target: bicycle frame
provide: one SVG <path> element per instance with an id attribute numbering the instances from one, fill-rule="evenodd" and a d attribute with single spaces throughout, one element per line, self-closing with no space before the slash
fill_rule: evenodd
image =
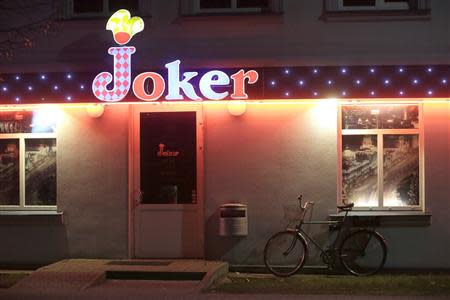
<path id="1" fill-rule="evenodd" d="M 311 236 L 307 232 L 302 229 L 302 225 L 306 224 L 309 225 L 326 225 L 331 226 L 329 225 L 339 226 L 339 230 L 337 235 L 333 242 L 331 243 L 331 247 L 336 248 L 335 247 L 341 236 L 344 228 L 346 229 L 352 226 L 343 226 L 347 217 L 349 210 L 345 210 L 345 215 L 341 221 L 309 221 L 307 222 L 303 221 L 304 217 L 305 217 L 309 207 L 314 204 L 308 201 L 305 205 L 304 210 L 303 217 L 299 224 L 296 227 L 297 234 L 301 236 L 306 242 L 310 241 L 320 250 L 321 254 L 325 254 L 327 250 L 324 246 L 322 246 Z"/>
<path id="2" fill-rule="evenodd" d="M 386 261 L 387 247 L 384 238 L 376 231 L 358 226 L 354 226 L 353 222 L 346 222 L 348 214 L 354 206 L 353 204 L 339 205 L 337 207 L 340 211 L 344 212 L 343 218 L 337 221 L 305 221 L 307 213 L 314 204 L 313 202 L 307 202 L 303 206 L 301 200 L 302 196 L 298 196 L 298 200 L 302 211 L 300 216 L 295 215 L 299 220 L 295 227 L 289 227 L 282 231 L 276 233 L 269 238 L 264 249 L 264 261 L 270 272 L 275 275 L 284 277 L 293 275 L 303 267 L 309 251 L 309 241 L 320 250 L 320 257 L 330 270 L 341 266 L 353 275 L 362 276 L 372 275 L 379 271 L 384 265 Z M 309 225 L 322 225 L 335 226 L 335 237 L 329 237 L 323 246 L 302 228 L 304 224 Z M 370 251 L 366 253 L 366 248 L 371 240 Z"/>

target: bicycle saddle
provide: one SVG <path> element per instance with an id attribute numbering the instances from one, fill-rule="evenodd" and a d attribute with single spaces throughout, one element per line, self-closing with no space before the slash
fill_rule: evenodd
<path id="1" fill-rule="evenodd" d="M 339 205 L 336 207 L 340 210 L 349 210 L 354 207 L 354 203 L 350 203 L 350 204 L 343 205 Z"/>

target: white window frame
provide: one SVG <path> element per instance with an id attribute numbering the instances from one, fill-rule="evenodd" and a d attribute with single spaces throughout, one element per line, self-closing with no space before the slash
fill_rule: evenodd
<path id="1" fill-rule="evenodd" d="M 0 210 L 7 211 L 28 210 L 57 211 L 57 205 L 25 205 L 25 144 L 25 140 L 32 139 L 57 139 L 56 133 L 15 133 L 11 134 L 5 133 L 7 134 L 0 134 L 0 139 L 15 139 L 19 140 L 19 205 L 0 205 Z"/>
<path id="2" fill-rule="evenodd" d="M 403 2 L 393 3 L 385 2 L 385 0 L 376 0 L 376 2 L 374 6 L 344 6 L 344 0 L 338 0 L 338 10 L 345 11 L 351 11 L 372 10 L 408 10 L 409 6 L 408 2 Z"/>
<path id="3" fill-rule="evenodd" d="M 378 206 L 355 206 L 352 210 L 367 211 L 424 211 L 424 190 L 425 186 L 424 179 L 424 141 L 423 118 L 423 108 L 421 104 L 400 103 L 402 104 L 374 104 L 360 105 L 363 106 L 418 106 L 419 120 L 419 128 L 409 129 L 342 129 L 342 106 L 351 106 L 351 104 L 343 104 L 339 105 L 338 114 L 338 178 L 338 193 L 337 197 L 339 206 L 345 204 L 342 197 L 343 182 L 342 163 L 343 154 L 342 145 L 343 136 L 348 135 L 377 135 L 377 162 Z M 419 135 L 419 204 L 412 206 L 383 206 L 383 177 L 384 167 L 383 160 L 384 156 L 383 135 Z"/>
<path id="4" fill-rule="evenodd" d="M 240 8 L 237 7 L 237 0 L 231 0 L 231 7 L 229 8 L 218 8 L 202 9 L 200 6 L 200 1 L 202 0 L 194 0 L 195 2 L 195 12 L 198 13 L 257 13 L 262 12 L 262 8 L 260 7 Z M 270 9 L 270 5 L 269 3 L 269 7 Z"/>

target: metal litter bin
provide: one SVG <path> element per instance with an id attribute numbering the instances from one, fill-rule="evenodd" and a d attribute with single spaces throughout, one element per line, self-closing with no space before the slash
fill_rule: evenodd
<path id="1" fill-rule="evenodd" d="M 248 226 L 247 209 L 247 205 L 238 203 L 228 203 L 220 206 L 220 227 L 219 225 L 220 236 L 248 236 Z"/>

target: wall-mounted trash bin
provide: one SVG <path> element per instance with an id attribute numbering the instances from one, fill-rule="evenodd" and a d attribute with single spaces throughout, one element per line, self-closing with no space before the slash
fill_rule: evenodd
<path id="1" fill-rule="evenodd" d="M 220 236 L 248 236 L 248 226 L 247 209 L 247 205 L 238 203 L 228 203 L 220 206 L 220 227 L 219 225 Z"/>

